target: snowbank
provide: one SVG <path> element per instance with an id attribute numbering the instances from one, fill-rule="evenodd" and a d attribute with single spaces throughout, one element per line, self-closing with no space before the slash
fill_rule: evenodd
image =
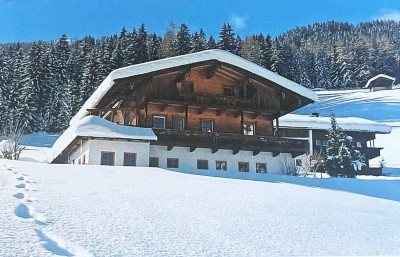
<path id="1" fill-rule="evenodd" d="M 52 148 L 48 151 L 47 156 L 48 162 L 51 162 L 61 154 L 63 150 L 67 148 L 77 136 L 85 137 L 121 139 L 142 140 L 157 140 L 157 136 L 156 136 L 151 128 L 145 128 L 129 126 L 123 126 L 106 120 L 96 116 L 87 116 L 75 123 L 70 126 L 57 140 L 54 144 Z"/>
<path id="2" fill-rule="evenodd" d="M 288 114 L 279 118 L 279 125 L 282 127 L 305 128 L 310 129 L 314 129 L 327 130 L 331 128 L 331 117 L 320 117 L 302 115 L 294 114 Z M 377 132 L 376 133 L 391 133 L 391 127 L 377 122 L 361 118 L 351 117 L 346 118 L 337 118 L 337 123 L 343 130 L 350 131 Z"/>
<path id="3" fill-rule="evenodd" d="M 177 67 L 189 64 L 197 63 L 211 60 L 215 60 L 232 65 L 250 72 L 256 75 L 266 79 L 297 94 L 301 95 L 313 101 L 317 101 L 318 97 L 314 92 L 296 83 L 281 76 L 258 65 L 226 51 L 214 49 L 191 54 L 163 59 L 135 65 L 118 69 L 110 73 L 106 78 L 89 98 L 71 121 L 70 124 L 77 122 L 87 114 L 87 109 L 94 108 L 96 105 L 106 94 L 113 86 L 115 80 L 128 77 L 146 74 L 156 71 Z"/>

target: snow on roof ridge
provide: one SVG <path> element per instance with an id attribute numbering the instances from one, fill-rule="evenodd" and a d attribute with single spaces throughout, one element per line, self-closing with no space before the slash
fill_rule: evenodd
<path id="1" fill-rule="evenodd" d="M 86 115 L 86 110 L 94 107 L 111 88 L 114 84 L 114 80 L 122 78 L 150 73 L 158 70 L 162 70 L 173 67 L 177 67 L 193 63 L 196 63 L 204 61 L 215 60 L 232 65 L 250 72 L 254 74 L 269 80 L 287 89 L 313 101 L 317 101 L 318 97 L 316 93 L 296 83 L 243 58 L 223 50 L 213 49 L 199 52 L 162 59 L 134 65 L 125 67 L 112 71 L 89 98 L 75 116 L 71 120 L 70 124 L 75 123 Z"/>
<path id="2" fill-rule="evenodd" d="M 368 81 L 364 87 L 362 88 L 366 88 L 364 89 L 368 88 L 370 83 L 376 79 L 381 77 L 384 78 L 385 78 L 395 81 L 395 78 L 387 75 L 385 74 L 379 74 L 375 76 L 368 80 Z"/>
<path id="3" fill-rule="evenodd" d="M 47 158 L 49 163 L 51 162 L 59 156 L 65 148 L 72 143 L 75 138 L 79 136 L 86 137 L 110 138 L 121 139 L 144 140 L 157 140 L 157 136 L 156 136 L 151 128 L 147 128 L 128 126 L 120 125 L 101 118 L 96 116 L 87 116 L 71 125 L 67 129 L 56 141 L 51 149 L 47 153 Z"/>
<path id="4" fill-rule="evenodd" d="M 331 126 L 331 117 L 317 116 L 319 117 L 305 115 L 293 114 L 288 114 L 279 118 L 279 123 L 280 127 L 305 128 L 311 129 L 315 129 L 328 130 Z M 372 132 L 385 134 L 391 132 L 391 127 L 387 125 L 370 120 L 362 118 L 356 117 L 336 117 L 337 123 L 343 130 L 348 131 Z"/>

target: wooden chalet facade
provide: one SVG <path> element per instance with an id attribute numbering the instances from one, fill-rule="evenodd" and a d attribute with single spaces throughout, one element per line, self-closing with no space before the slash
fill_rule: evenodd
<path id="1" fill-rule="evenodd" d="M 286 159 L 305 153 L 309 146 L 304 140 L 279 138 L 279 122 L 272 122 L 283 115 L 315 101 L 317 98 L 315 94 L 295 83 L 232 54 L 219 50 L 209 50 L 203 52 L 136 65 L 117 70 L 107 78 L 73 119 L 71 124 L 90 114 L 123 126 L 132 126 L 152 129 L 158 139 L 150 141 L 149 165 L 170 168 L 186 168 L 218 170 L 218 160 L 233 170 L 241 170 L 239 162 L 247 163 L 247 171 L 252 167 L 256 169 L 257 163 L 267 163 L 282 153 Z M 56 162 L 78 148 L 71 143 L 50 162 Z M 200 155 L 190 163 L 173 165 L 160 159 L 190 159 Z M 227 164 L 229 159 L 235 160 L 236 164 Z M 63 159 L 71 162 L 68 157 Z M 254 163 L 249 162 L 254 159 Z"/>

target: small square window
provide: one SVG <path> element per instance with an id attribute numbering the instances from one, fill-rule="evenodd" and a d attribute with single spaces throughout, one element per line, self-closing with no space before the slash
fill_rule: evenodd
<path id="1" fill-rule="evenodd" d="M 322 144 L 323 146 L 327 146 L 328 140 L 322 140 Z"/>
<path id="2" fill-rule="evenodd" d="M 256 163 L 256 173 L 267 173 L 267 164 L 265 163 Z"/>
<path id="3" fill-rule="evenodd" d="M 114 152 L 101 152 L 101 165 L 106 165 L 113 166 L 114 164 Z"/>
<path id="4" fill-rule="evenodd" d="M 249 172 L 249 162 L 238 162 L 238 168 L 239 172 Z"/>
<path id="5" fill-rule="evenodd" d="M 317 146 L 321 146 L 321 140 L 316 140 L 316 144 Z"/>
<path id="6" fill-rule="evenodd" d="M 216 170 L 228 171 L 227 170 L 227 162 L 225 161 L 216 161 Z"/>
<path id="7" fill-rule="evenodd" d="M 183 86 L 182 91 L 189 93 L 193 93 L 194 91 L 194 84 L 192 83 L 185 83 Z"/>
<path id="8" fill-rule="evenodd" d="M 361 148 L 362 146 L 361 142 L 357 142 L 356 144 L 357 148 Z"/>
<path id="9" fill-rule="evenodd" d="M 165 117 L 159 116 L 153 116 L 153 128 L 160 129 L 165 129 Z"/>
<path id="10" fill-rule="evenodd" d="M 197 169 L 201 169 L 208 170 L 208 160 L 197 160 Z"/>
<path id="11" fill-rule="evenodd" d="M 184 130 L 184 122 L 183 118 L 173 118 L 173 129 L 176 130 Z"/>
<path id="12" fill-rule="evenodd" d="M 157 157 L 150 157 L 149 160 L 149 167 L 159 167 L 159 158 Z"/>
<path id="13" fill-rule="evenodd" d="M 124 161 L 123 165 L 126 166 L 136 166 L 136 155 L 137 157 L 136 153 L 129 153 L 125 152 L 124 155 Z"/>
<path id="14" fill-rule="evenodd" d="M 211 120 L 202 120 L 201 122 L 201 126 L 202 132 L 213 132 L 213 121 Z"/>
<path id="15" fill-rule="evenodd" d="M 250 123 L 247 123 L 243 124 L 243 135 L 255 135 L 255 124 Z"/>
<path id="16" fill-rule="evenodd" d="M 224 87 L 223 90 L 224 95 L 227 96 L 233 96 L 233 88 L 229 87 Z"/>
<path id="17" fill-rule="evenodd" d="M 175 158 L 167 158 L 167 168 L 179 168 L 179 159 Z"/>
<path id="18" fill-rule="evenodd" d="M 295 159 L 295 166 L 297 167 L 301 167 L 302 165 L 302 160 L 300 159 Z"/>

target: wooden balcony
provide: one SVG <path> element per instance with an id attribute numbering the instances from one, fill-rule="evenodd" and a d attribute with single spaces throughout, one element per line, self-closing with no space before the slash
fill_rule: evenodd
<path id="1" fill-rule="evenodd" d="M 364 154 L 365 154 L 366 159 L 370 159 L 380 156 L 380 151 L 384 148 L 374 147 L 370 147 L 366 148 L 363 148 L 359 150 Z"/>
<path id="2" fill-rule="evenodd" d="M 157 102 L 174 103 L 172 102 L 193 106 L 205 107 L 221 109 L 238 109 L 243 110 L 254 111 L 260 113 L 265 113 L 270 114 L 274 111 L 269 108 L 262 103 L 258 103 L 258 102 L 251 98 L 246 98 L 242 97 L 221 95 L 214 94 L 200 93 L 187 93 L 181 92 L 174 94 L 167 95 L 157 92 L 153 92 L 146 97 L 148 102 Z"/>
<path id="3" fill-rule="evenodd" d="M 248 136 L 236 134 L 224 133 L 210 133 L 194 131 L 181 131 L 162 129 L 153 129 L 159 140 L 151 142 L 151 144 L 158 145 L 166 145 L 170 151 L 174 146 L 190 147 L 190 151 L 194 151 L 197 148 L 211 148 L 213 153 L 220 149 L 232 150 L 233 154 L 237 154 L 240 150 L 252 151 L 254 156 L 262 152 L 272 152 L 274 157 L 281 153 L 290 153 L 294 156 L 297 156 L 307 152 L 308 146 L 308 141 L 304 140 L 277 138 L 278 137 L 255 136 Z"/>

